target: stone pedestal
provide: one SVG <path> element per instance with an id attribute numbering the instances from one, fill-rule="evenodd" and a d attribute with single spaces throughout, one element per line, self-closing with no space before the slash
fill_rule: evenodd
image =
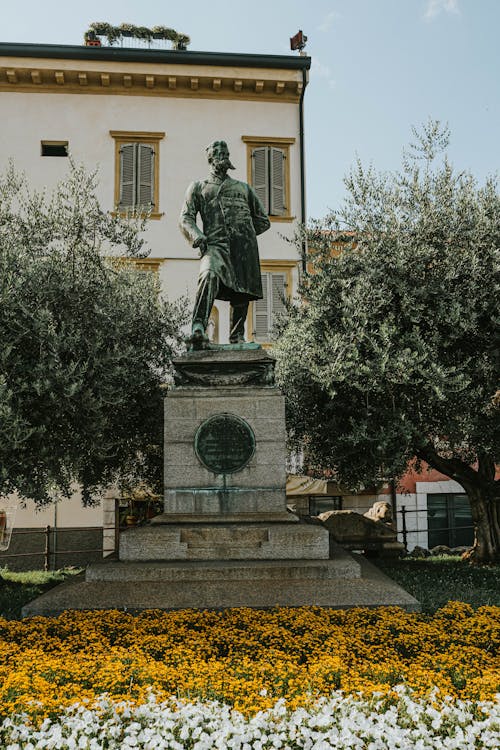
<path id="1" fill-rule="evenodd" d="M 164 513 L 154 519 L 149 527 L 127 529 L 120 535 L 120 561 L 175 560 L 326 560 L 329 556 L 329 538 L 325 528 L 301 523 L 286 507 L 286 487 L 285 407 L 283 395 L 273 384 L 274 359 L 259 347 L 250 349 L 222 349 L 190 353 L 175 361 L 177 386 L 167 393 L 165 401 L 165 488 Z"/>
<path id="2" fill-rule="evenodd" d="M 183 521 L 202 523 L 208 521 L 277 521 L 292 522 L 298 520 L 286 511 L 285 493 L 286 473 L 284 398 L 275 387 L 226 386 L 222 387 L 185 387 L 177 388 L 168 393 L 165 402 L 165 515 L 156 519 L 156 523 Z M 195 452 L 195 436 L 201 424 L 210 418 L 221 414 L 234 415 L 247 422 L 255 438 L 255 452 L 246 465 L 238 472 L 216 474 L 205 466 Z"/>
<path id="3" fill-rule="evenodd" d="M 175 386 L 165 398 L 165 483 L 164 512 L 148 525 L 121 531 L 118 559 L 90 565 L 84 581 L 54 589 L 24 608 L 24 614 L 54 614 L 64 608 L 122 608 L 136 611 L 147 608 L 221 608 L 239 606 L 261 607 L 315 605 L 328 607 L 391 604 L 417 610 L 419 603 L 379 573 L 370 581 L 360 575 L 366 564 L 331 543 L 326 527 L 305 523 L 287 510 L 285 488 L 285 420 L 283 396 L 274 385 L 274 359 L 259 347 L 239 346 L 191 352 L 175 361 Z"/>

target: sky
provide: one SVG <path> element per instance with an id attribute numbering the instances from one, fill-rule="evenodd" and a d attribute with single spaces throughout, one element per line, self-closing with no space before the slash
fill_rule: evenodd
<path id="1" fill-rule="evenodd" d="M 148 27 L 161 24 L 191 36 L 190 50 L 268 54 L 291 54 L 288 40 L 301 28 L 308 38 L 306 52 L 313 59 L 305 100 L 307 206 L 309 217 L 318 218 L 340 207 L 345 194 L 343 179 L 357 158 L 381 171 L 399 169 L 403 149 L 412 140 L 412 129 L 434 118 L 448 124 L 451 131 L 450 157 L 456 168 L 470 170 L 481 181 L 499 169 L 500 143 L 500 0 L 250 0 L 194 0 L 172 3 L 167 0 L 88 0 L 84 3 L 58 0 L 25 0 L 20 4 L 0 0 L 1 19 L 0 42 L 81 44 L 85 30 L 92 21 L 106 21 L 114 25 L 127 22 Z"/>

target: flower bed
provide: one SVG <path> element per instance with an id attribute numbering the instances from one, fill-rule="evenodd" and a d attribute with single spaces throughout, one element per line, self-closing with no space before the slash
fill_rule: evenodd
<path id="1" fill-rule="evenodd" d="M 59 732 L 99 725 L 103 732 L 113 731 L 140 734 L 143 714 L 172 731 L 184 725 L 188 716 L 213 717 L 215 734 L 228 731 L 228 723 L 251 735 L 258 722 L 274 722 L 279 715 L 280 732 L 298 722 L 306 734 L 319 720 L 335 734 L 337 723 L 357 716 L 368 732 L 382 723 L 388 732 L 391 722 L 405 731 L 417 721 L 415 733 L 442 730 L 435 712 L 442 705 L 453 726 L 462 726 L 462 716 L 469 713 L 485 732 L 491 732 L 499 712 L 496 694 L 500 692 L 500 607 L 482 607 L 477 610 L 455 601 L 431 616 L 406 613 L 397 608 L 338 610 L 315 608 L 257 610 L 233 609 L 221 612 L 189 611 L 170 612 L 148 611 L 135 616 L 121 612 L 67 612 L 57 618 L 33 618 L 22 621 L 0 620 L 0 720 L 4 720 L 2 747 L 25 748 L 12 725 L 34 722 L 30 731 Z M 246 750 L 267 746 L 255 738 L 233 746 Z M 314 747 L 304 738 L 291 745 L 288 740 L 269 746 Z M 168 747 L 194 747 L 184 737 Z M 476 747 L 467 743 L 423 747 Z M 162 747 L 145 741 L 145 733 L 138 747 Z M 90 743 L 89 748 L 128 746 Z M 67 747 L 59 744 L 39 744 L 32 747 Z M 351 747 L 377 749 L 359 742 Z M 222 740 L 218 747 L 233 747 Z M 171 704 L 173 695 L 181 702 Z"/>
<path id="2" fill-rule="evenodd" d="M 469 750 L 484 748 L 498 749 L 500 737 L 500 703 L 476 703 L 446 700 L 437 708 L 430 701 L 414 700 L 405 689 L 398 689 L 391 699 L 374 696 L 368 699 L 335 693 L 328 699 L 321 699 L 308 709 L 287 710 L 284 700 L 278 701 L 273 708 L 248 717 L 218 702 L 185 703 L 174 699 L 160 704 L 151 696 L 147 703 L 134 707 L 126 703 L 114 704 L 104 697 L 93 710 L 80 706 L 70 707 L 56 720 L 46 719 L 38 729 L 30 725 L 28 717 L 17 717 L 14 721 L 6 720 L 0 730 L 0 737 L 6 750 L 36 750 L 44 748 L 99 750 L 134 748 L 141 750 L 266 750 L 282 749 L 333 750 L 425 750 L 433 748 Z"/>

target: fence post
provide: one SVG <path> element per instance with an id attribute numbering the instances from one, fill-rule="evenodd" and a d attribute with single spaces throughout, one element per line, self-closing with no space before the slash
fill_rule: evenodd
<path id="1" fill-rule="evenodd" d="M 50 558 L 50 534 L 51 528 L 48 524 L 45 529 L 45 539 L 44 562 L 44 570 L 47 571 L 49 570 Z"/>
<path id="2" fill-rule="evenodd" d="M 402 522 L 402 528 L 403 544 L 406 552 L 408 552 L 407 537 L 406 514 L 406 506 L 402 504 L 401 508 Z"/>
<path id="3" fill-rule="evenodd" d="M 114 554 L 118 556 L 119 548 L 120 526 L 119 514 L 120 512 L 120 502 L 119 498 L 115 498 L 114 519 Z"/>

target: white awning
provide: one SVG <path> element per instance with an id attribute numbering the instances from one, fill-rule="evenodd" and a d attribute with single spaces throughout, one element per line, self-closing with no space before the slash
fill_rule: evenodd
<path id="1" fill-rule="evenodd" d="M 286 496 L 319 495 L 326 495 L 330 494 L 328 490 L 328 483 L 326 480 L 316 479 L 310 477 L 299 475 L 288 475 L 286 485 Z"/>

